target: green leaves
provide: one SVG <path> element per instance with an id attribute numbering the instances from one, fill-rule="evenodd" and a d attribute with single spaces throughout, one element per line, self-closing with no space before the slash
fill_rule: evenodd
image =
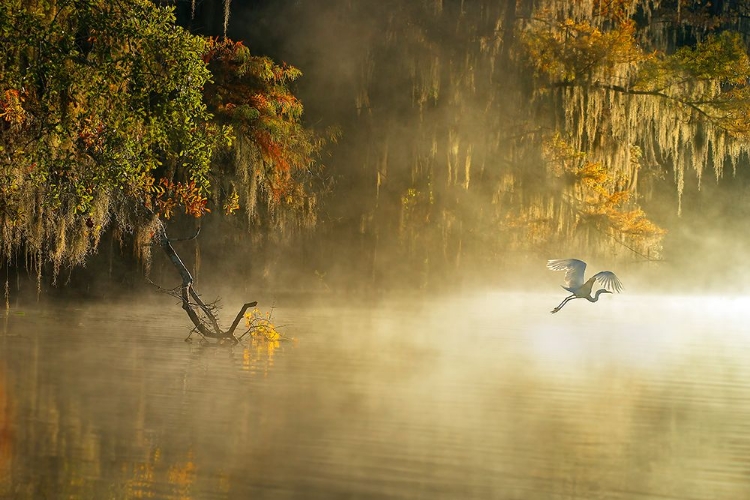
<path id="1" fill-rule="evenodd" d="M 0 44 L 5 52 L 0 59 L 0 152 L 0 254 L 8 258 L 20 249 L 51 259 L 56 273 L 62 264 L 80 264 L 97 245 L 99 236 L 112 220 L 141 240 L 148 236 L 154 215 L 167 218 L 179 213 L 198 218 L 209 212 L 213 203 L 229 215 L 245 205 L 250 213 L 258 204 L 255 188 L 265 191 L 269 213 L 280 214 L 279 206 L 312 210 L 314 199 L 302 187 L 323 141 L 301 125 L 303 107 L 288 87 L 302 73 L 295 68 L 253 55 L 239 42 L 211 40 L 195 36 L 177 26 L 171 10 L 160 8 L 148 0 L 77 0 L 73 2 L 0 2 Z M 144 241 L 136 241 L 136 253 L 143 253 Z"/>
<path id="2" fill-rule="evenodd" d="M 708 36 L 705 41 L 699 43 L 694 47 L 682 47 L 672 56 L 667 59 L 670 69 L 686 73 L 695 79 L 704 80 L 714 80 L 724 83 L 745 86 L 750 78 L 750 62 L 740 34 L 726 31 L 717 35 L 713 34 Z"/>
<path id="3" fill-rule="evenodd" d="M 159 8 L 147 0 L 92 0 L 80 2 L 0 4 L 0 45 L 7 49 L 0 61 L 0 145 L 5 153 L 0 159 L 0 173 L 17 189 L 0 193 L 0 228 L 4 237 L 0 242 L 0 250 L 6 256 L 25 243 L 28 251 L 50 254 L 57 268 L 62 262 L 79 263 L 97 242 L 96 235 L 87 236 L 90 227 L 106 226 L 113 212 L 122 227 L 137 227 L 146 221 L 140 208 L 149 198 L 148 185 L 155 176 L 166 176 L 191 187 L 191 212 L 201 215 L 196 200 L 210 190 L 209 177 L 212 155 L 221 131 L 210 123 L 211 117 L 203 102 L 203 88 L 211 76 L 202 58 L 206 41 L 175 26 L 171 10 Z M 69 246 L 70 241 L 89 242 Z"/>

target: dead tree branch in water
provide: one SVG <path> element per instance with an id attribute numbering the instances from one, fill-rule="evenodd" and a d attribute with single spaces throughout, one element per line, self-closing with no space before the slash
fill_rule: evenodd
<path id="1" fill-rule="evenodd" d="M 225 331 L 221 329 L 215 314 L 217 302 L 206 304 L 193 287 L 193 277 L 174 249 L 168 236 L 163 222 L 158 219 L 156 232 L 154 238 L 159 244 L 180 275 L 182 282 L 180 286 L 172 290 L 171 294 L 181 299 L 183 307 L 194 326 L 194 330 L 204 337 L 217 339 L 221 341 L 227 340 L 237 344 L 237 339 L 234 335 L 235 330 L 247 309 L 256 305 L 255 301 L 243 305 L 229 329 Z M 194 237 L 188 239 L 193 239 L 199 235 L 199 230 Z"/>

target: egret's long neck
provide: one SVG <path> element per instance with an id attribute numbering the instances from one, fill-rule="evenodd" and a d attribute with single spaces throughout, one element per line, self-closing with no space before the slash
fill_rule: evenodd
<path id="1" fill-rule="evenodd" d="M 579 288 L 572 291 L 579 297 L 586 297 L 590 296 L 593 285 L 596 278 L 592 277 L 587 281 Z"/>
<path id="2" fill-rule="evenodd" d="M 599 296 L 603 293 L 610 293 L 605 289 L 600 289 L 598 290 L 597 290 L 594 297 L 589 296 L 585 297 L 585 298 L 591 302 L 595 302 L 599 300 Z"/>

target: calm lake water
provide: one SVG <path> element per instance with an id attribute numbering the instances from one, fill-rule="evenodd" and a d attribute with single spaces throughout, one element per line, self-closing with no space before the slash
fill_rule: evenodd
<path id="1" fill-rule="evenodd" d="M 561 294 L 512 296 L 495 292 L 429 300 L 391 299 L 369 303 L 310 305 L 277 304 L 273 318 L 294 341 L 209 348 L 183 342 L 190 324 L 178 305 L 160 298 L 148 306 L 11 310 L 0 326 L 0 499 L 125 499 L 375 498 L 602 499 L 750 499 L 750 299 L 608 296 L 596 304 L 574 300 L 555 316 L 548 313 L 562 298 Z M 223 320 L 232 320 L 235 304 L 226 304 Z"/>

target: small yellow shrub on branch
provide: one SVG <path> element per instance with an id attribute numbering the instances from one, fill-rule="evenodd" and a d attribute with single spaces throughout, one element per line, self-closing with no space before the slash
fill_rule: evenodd
<path id="1" fill-rule="evenodd" d="M 289 339 L 278 331 L 277 327 L 271 322 L 271 311 L 261 312 L 258 308 L 254 308 L 251 312 L 246 312 L 244 316 L 245 320 L 245 326 L 248 330 L 240 338 L 248 334 L 255 340 L 263 340 L 271 342 L 275 342 Z"/>

